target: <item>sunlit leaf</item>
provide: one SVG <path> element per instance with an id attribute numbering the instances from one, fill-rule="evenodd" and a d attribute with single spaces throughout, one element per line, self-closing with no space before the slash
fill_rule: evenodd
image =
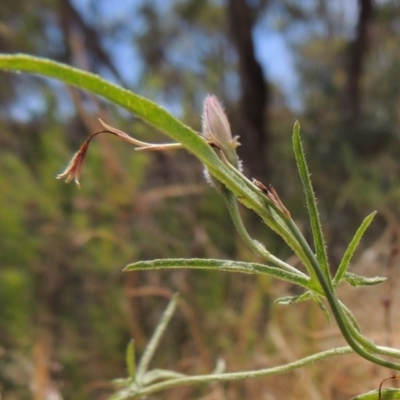
<path id="1" fill-rule="evenodd" d="M 383 282 L 388 278 L 384 277 L 378 277 L 380 276 L 372 277 L 366 277 L 357 275 L 353 273 L 347 272 L 346 272 L 343 278 L 344 281 L 348 282 L 351 286 L 355 287 L 364 286 L 371 286 L 376 285 Z"/>
<path id="2" fill-rule="evenodd" d="M 278 279 L 284 280 L 304 287 L 308 289 L 309 280 L 301 275 L 297 275 L 291 272 L 275 267 L 262 264 L 236 261 L 213 259 L 157 259 L 159 260 L 144 261 L 140 261 L 129 265 L 123 270 L 127 271 L 161 269 L 175 269 L 179 268 L 192 269 L 203 269 L 215 271 L 235 272 L 253 274 L 266 274 Z"/>
<path id="3" fill-rule="evenodd" d="M 293 131 L 293 145 L 298 169 L 306 196 L 306 200 L 307 208 L 309 213 L 317 259 L 327 277 L 330 275 L 328 264 L 328 259 L 326 251 L 326 245 L 324 240 L 322 228 L 319 217 L 316 198 L 313 189 L 305 157 L 305 155 L 301 141 L 300 132 L 300 124 L 296 121 Z"/>
<path id="4" fill-rule="evenodd" d="M 400 399 L 400 390 L 398 389 L 386 389 L 381 391 L 381 400 L 393 400 Z M 379 395 L 378 390 L 374 390 L 357 396 L 352 398 L 351 400 L 377 400 L 379 399 Z"/>
<path id="5" fill-rule="evenodd" d="M 314 296 L 313 299 L 319 307 L 323 313 L 325 318 L 326 319 L 329 324 L 331 320 L 329 311 L 328 310 L 325 306 L 320 297 L 318 296 Z"/>
<path id="6" fill-rule="evenodd" d="M 302 302 L 309 300 L 312 296 L 312 292 L 307 291 L 304 294 L 296 296 L 287 296 L 281 297 L 275 300 L 275 303 L 283 305 L 290 305 Z"/>
<path id="7" fill-rule="evenodd" d="M 354 253 L 358 246 L 362 237 L 367 229 L 371 223 L 376 214 L 376 210 L 366 217 L 360 226 L 357 230 L 354 236 L 346 250 L 334 278 L 334 283 L 337 284 L 342 280 L 349 266 Z"/>

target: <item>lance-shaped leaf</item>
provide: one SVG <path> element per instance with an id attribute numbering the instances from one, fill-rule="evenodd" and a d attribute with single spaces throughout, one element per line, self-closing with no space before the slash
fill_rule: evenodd
<path id="1" fill-rule="evenodd" d="M 214 259 L 156 259 L 158 260 L 144 261 L 140 261 L 129 265 L 123 270 L 126 271 L 160 269 L 176 269 L 180 268 L 191 269 L 205 269 L 207 270 L 246 273 L 255 274 L 266 274 L 278 279 L 284 280 L 301 286 L 309 290 L 309 279 L 305 277 L 279 268 L 262 264 L 234 261 Z"/>
<path id="2" fill-rule="evenodd" d="M 346 272 L 349 266 L 354 253 L 358 246 L 362 237 L 367 229 L 371 223 L 376 214 L 376 210 L 366 217 L 360 226 L 357 230 L 354 236 L 346 250 L 334 278 L 334 285 L 339 284 Z"/>
<path id="3" fill-rule="evenodd" d="M 290 305 L 295 304 L 309 300 L 313 296 L 312 292 L 308 291 L 298 296 L 287 296 L 281 297 L 275 300 L 274 302 L 281 305 Z"/>
<path id="4" fill-rule="evenodd" d="M 302 182 L 306 197 L 306 202 L 311 224 L 313 234 L 315 250 L 316 250 L 317 259 L 327 277 L 330 276 L 327 253 L 318 211 L 316 198 L 313 189 L 301 141 L 300 132 L 300 124 L 296 121 L 293 131 L 293 145 L 298 169 Z"/>
<path id="5" fill-rule="evenodd" d="M 400 398 L 400 390 L 392 388 L 390 389 L 381 390 L 380 394 L 378 390 L 374 390 L 357 396 L 352 398 L 351 400 L 399 400 Z"/>
<path id="6" fill-rule="evenodd" d="M 348 282 L 351 286 L 355 287 L 364 286 L 371 286 L 376 285 L 383 282 L 388 278 L 385 277 L 378 277 L 380 276 L 372 277 L 366 277 L 357 275 L 353 273 L 347 272 L 346 272 L 342 280 Z"/>

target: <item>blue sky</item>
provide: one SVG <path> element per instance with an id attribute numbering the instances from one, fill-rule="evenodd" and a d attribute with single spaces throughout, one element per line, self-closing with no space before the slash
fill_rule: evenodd
<path id="1" fill-rule="evenodd" d="M 267 16 L 261 19 L 254 32 L 254 40 L 257 57 L 263 68 L 266 79 L 279 87 L 283 93 L 290 107 L 297 110 L 301 109 L 301 101 L 299 91 L 299 85 L 294 58 L 286 37 L 278 30 L 276 21 L 280 6 L 279 1 L 275 5 L 275 16 L 273 6 Z M 75 0 L 74 4 L 91 23 L 106 27 L 110 23 L 121 20 L 121 24 L 131 24 L 134 31 L 139 32 L 143 27 L 142 22 L 139 18 L 135 18 L 135 10 L 147 0 L 110 1 L 106 0 L 100 0 L 96 2 L 100 15 L 94 15 L 88 12 L 93 0 Z M 140 77 L 141 67 L 140 58 L 136 52 L 129 38 L 122 38 L 117 42 L 109 42 L 107 46 L 127 83 L 133 84 L 138 83 L 135 78 Z M 337 0 L 327 3 L 329 10 L 341 19 L 344 28 L 344 35 L 351 35 L 354 31 L 354 21 L 356 21 L 357 5 L 357 0 Z M 159 10 L 167 9 L 176 2 L 172 0 L 152 0 Z M 304 0 L 302 6 L 311 10 L 316 5 L 316 0 Z M 304 30 L 300 33 L 296 33 L 296 40 L 301 40 L 302 34 L 304 41 L 308 33 Z M 131 17 L 131 21 L 126 19 Z"/>
<path id="2" fill-rule="evenodd" d="M 264 69 L 265 76 L 270 80 L 279 85 L 286 95 L 292 93 L 295 89 L 297 82 L 293 59 L 290 50 L 282 36 L 276 30 L 272 29 L 266 30 L 265 24 L 258 26 L 254 33 L 256 52 L 258 58 Z M 91 23 L 106 26 L 110 22 L 120 21 L 126 25 L 128 15 L 133 17 L 136 8 L 145 0 L 117 1 L 112 2 L 101 0 L 97 3 L 100 5 L 99 9 L 102 15 L 101 21 L 95 15 L 93 19 L 89 12 L 91 0 L 75 0 L 74 4 Z M 141 69 L 141 66 L 134 48 L 128 40 L 121 40 L 117 43 L 110 43 L 108 47 L 112 49 L 114 59 L 118 60 L 117 64 L 120 68 L 121 73 L 128 82 L 133 82 L 133 77 L 138 75 Z M 140 30 L 141 26 L 141 21 L 137 19 L 131 21 L 135 30 Z M 160 7 L 168 7 L 173 1 L 164 1 L 156 0 Z"/>
<path id="3" fill-rule="evenodd" d="M 284 94 L 289 106 L 297 111 L 301 109 L 301 100 L 299 92 L 299 85 L 294 58 L 286 37 L 277 29 L 278 22 L 276 22 L 277 17 L 272 9 L 265 18 L 262 18 L 254 31 L 254 38 L 256 55 L 262 66 L 267 80 L 277 85 Z M 132 30 L 139 33 L 143 26 L 143 21 L 135 16 L 135 10 L 147 0 L 117 0 L 112 2 L 108 0 L 96 0 L 93 4 L 93 0 L 73 0 L 74 4 L 86 20 L 98 28 L 106 30 L 113 24 L 131 24 Z M 141 75 L 142 66 L 139 55 L 134 47 L 130 37 L 120 37 L 117 42 L 111 36 L 109 40 L 105 39 L 105 44 L 122 76 L 129 85 L 137 85 Z M 334 2 L 328 3 L 334 13 L 342 16 L 341 20 L 347 31 L 344 35 L 351 35 L 354 30 L 354 21 L 356 21 L 357 5 L 357 0 L 335 0 Z M 43 107 L 35 98 L 35 103 L 26 98 L 25 103 L 27 108 L 25 118 L 33 111 L 38 110 Z M 151 0 L 157 3 L 159 10 L 170 7 L 174 0 Z M 306 38 L 307 32 L 303 30 L 300 34 L 296 33 L 297 39 Z M 304 6 L 311 6 L 316 0 L 304 0 Z M 24 112 L 20 109 L 14 110 L 18 112 L 20 118 L 24 118 Z M 276 9 L 281 5 L 276 2 Z M 92 10 L 97 10 L 96 15 Z M 106 75 L 107 79 L 113 78 Z M 91 8 L 94 3 L 96 7 Z"/>

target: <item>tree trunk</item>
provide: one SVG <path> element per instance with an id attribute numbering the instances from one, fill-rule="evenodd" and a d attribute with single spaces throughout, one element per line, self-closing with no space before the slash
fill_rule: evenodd
<path id="1" fill-rule="evenodd" d="M 359 0 L 359 13 L 357 25 L 356 36 L 349 48 L 349 53 L 346 91 L 345 108 L 345 112 L 348 128 L 356 130 L 360 118 L 362 97 L 361 82 L 364 69 L 364 66 L 370 42 L 369 33 L 369 29 L 373 16 L 374 9 L 373 0 Z"/>
<path id="2" fill-rule="evenodd" d="M 251 9 L 245 0 L 228 0 L 228 12 L 232 41 L 237 50 L 239 61 L 239 74 L 241 85 L 241 96 L 238 117 L 236 123 L 233 127 L 234 133 L 240 135 L 242 145 L 239 149 L 239 153 L 243 159 L 245 168 L 247 168 L 252 176 L 262 181 L 266 181 L 269 170 L 266 150 L 270 141 L 269 138 L 266 109 L 268 98 L 268 86 L 264 79 L 262 68 L 255 56 L 252 34 L 254 20 L 251 14 Z"/>

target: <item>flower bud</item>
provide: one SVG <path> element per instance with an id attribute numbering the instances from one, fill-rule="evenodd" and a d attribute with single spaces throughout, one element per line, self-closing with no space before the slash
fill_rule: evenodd
<path id="1" fill-rule="evenodd" d="M 239 146 L 238 137 L 232 138 L 232 135 L 229 123 L 226 115 L 220 103 L 216 97 L 209 94 L 205 99 L 203 108 L 202 125 L 202 136 L 212 145 L 213 145 L 223 152 L 228 161 L 237 167 L 238 161 L 236 153 L 236 148 Z"/>

